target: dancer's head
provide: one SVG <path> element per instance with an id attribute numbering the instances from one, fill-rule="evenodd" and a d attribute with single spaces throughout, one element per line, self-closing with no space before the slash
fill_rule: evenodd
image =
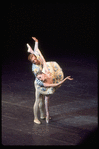
<path id="1" fill-rule="evenodd" d="M 34 54 L 31 54 L 28 56 L 28 60 L 33 63 L 37 65 L 41 64 L 40 63 L 40 62 Z"/>
<path id="2" fill-rule="evenodd" d="M 47 75 L 42 72 L 41 72 L 37 74 L 37 78 L 42 81 L 44 82 L 47 76 L 45 76 Z"/>

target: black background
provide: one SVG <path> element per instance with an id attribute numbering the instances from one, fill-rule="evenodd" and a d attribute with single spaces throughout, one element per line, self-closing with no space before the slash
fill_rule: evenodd
<path id="1" fill-rule="evenodd" d="M 12 3 L 4 4 L 4 8 L 2 12 L 3 20 L 2 18 L 3 26 L 3 37 L 2 62 L 4 63 L 22 61 L 27 61 L 27 57 L 28 55 L 27 50 L 26 43 L 29 43 L 32 47 L 34 46 L 34 42 L 31 37 L 33 36 L 37 38 L 39 41 L 39 47 L 46 59 L 47 60 L 51 60 L 52 56 L 54 58 L 58 58 L 62 57 L 67 58 L 74 58 L 91 59 L 92 61 L 96 61 L 96 20 L 95 22 L 96 16 L 96 6 L 94 2 L 86 3 L 72 3 L 68 2 L 64 3 L 32 3 L 34 2 L 29 3 L 23 2 L 25 3 L 14 3 L 16 2 Z"/>

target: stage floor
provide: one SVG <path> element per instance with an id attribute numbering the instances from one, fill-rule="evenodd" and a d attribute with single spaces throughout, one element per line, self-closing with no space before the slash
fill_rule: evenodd
<path id="1" fill-rule="evenodd" d="M 98 125 L 98 88 L 97 82 L 98 78 L 97 65 L 91 62 L 87 62 L 76 60 L 71 60 L 59 59 L 59 64 L 63 69 L 65 76 L 69 75 L 75 79 L 72 81 L 67 80 L 53 95 L 51 95 L 49 103 L 50 107 L 50 115 L 52 119 L 49 124 L 46 124 L 45 120 L 41 120 L 41 125 L 33 124 L 33 105 L 35 101 L 34 77 L 31 71 L 31 63 L 27 62 L 21 62 L 10 64 L 2 65 L 2 144 L 5 145 L 73 145 L 92 144 L 97 143 L 97 137 L 96 137 Z"/>

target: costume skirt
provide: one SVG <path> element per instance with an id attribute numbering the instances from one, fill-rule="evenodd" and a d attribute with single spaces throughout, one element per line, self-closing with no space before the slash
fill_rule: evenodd
<path id="1" fill-rule="evenodd" d="M 58 63 L 52 61 L 50 62 L 46 62 L 48 69 L 50 72 L 53 79 L 53 84 L 56 83 L 58 83 L 64 79 L 64 75 L 62 70 Z M 37 89 L 39 93 L 40 93 L 44 95 L 49 95 L 53 94 L 56 90 L 58 88 L 59 88 L 59 86 L 57 87 L 48 87 L 50 88 L 46 87 L 42 87 L 37 84 L 35 80 L 34 85 L 35 85 L 35 89 Z M 42 72 L 44 73 L 45 71 L 43 68 Z"/>

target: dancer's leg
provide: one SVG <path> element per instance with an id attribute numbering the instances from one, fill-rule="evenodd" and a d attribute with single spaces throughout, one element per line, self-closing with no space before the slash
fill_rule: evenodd
<path id="1" fill-rule="evenodd" d="M 45 114 L 44 113 L 45 109 L 44 104 L 44 97 L 46 96 L 42 95 L 40 97 L 39 107 L 40 111 L 40 117 L 41 119 L 45 119 Z"/>
<path id="2" fill-rule="evenodd" d="M 49 123 L 49 96 L 45 96 L 45 104 L 46 116 L 46 123 Z"/>
<path id="3" fill-rule="evenodd" d="M 41 95 L 36 88 L 35 93 L 35 101 L 33 109 L 34 113 L 34 122 L 38 124 L 42 123 L 38 120 L 38 111 L 40 99 L 40 95 Z"/>

